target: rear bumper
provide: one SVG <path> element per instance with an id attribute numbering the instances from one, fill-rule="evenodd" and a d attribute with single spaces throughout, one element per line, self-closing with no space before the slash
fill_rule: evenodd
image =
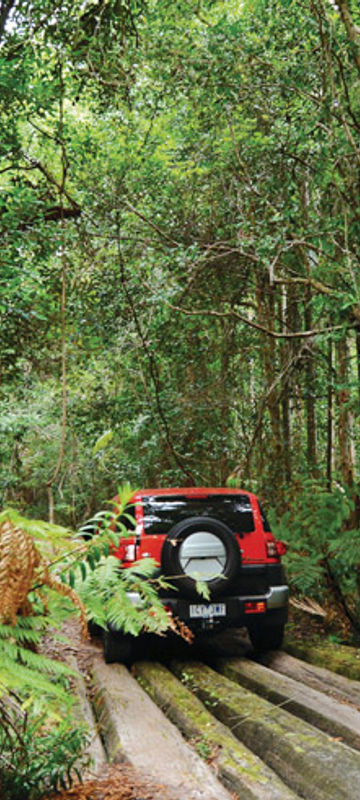
<path id="1" fill-rule="evenodd" d="M 289 595 L 289 587 L 286 585 L 276 586 L 270 587 L 269 592 L 265 596 L 267 604 L 267 609 L 277 609 L 287 607 L 288 603 Z"/>
<path id="2" fill-rule="evenodd" d="M 172 614 L 177 617 L 195 631 L 200 631 L 230 627 L 248 627 L 261 620 L 261 624 L 271 626 L 287 622 L 289 590 L 288 585 L 269 586 L 267 592 L 257 595 L 243 595 L 219 597 L 210 602 L 199 597 L 197 601 L 173 597 L 161 597 L 162 603 L 171 610 Z M 264 611 L 253 613 L 247 611 L 247 604 L 255 605 L 257 601 L 264 604 Z M 129 598 L 134 605 L 139 605 L 141 599 L 137 593 L 129 593 Z M 194 611 L 195 605 L 198 612 L 195 618 Z"/>

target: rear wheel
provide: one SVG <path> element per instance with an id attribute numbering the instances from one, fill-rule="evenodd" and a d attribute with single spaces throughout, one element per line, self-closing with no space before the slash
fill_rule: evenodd
<path id="1" fill-rule="evenodd" d="M 114 633 L 109 630 L 105 630 L 103 640 L 104 658 L 106 663 L 113 663 L 120 662 L 128 664 L 131 663 L 134 658 L 134 638 L 129 634 Z"/>
<path id="2" fill-rule="evenodd" d="M 270 625 L 265 626 L 262 622 L 248 629 L 250 640 L 255 650 L 262 652 L 279 649 L 282 644 L 284 633 L 284 624 Z"/>
<path id="3" fill-rule="evenodd" d="M 103 628 L 92 620 L 89 620 L 87 624 L 88 624 L 88 630 L 90 637 L 101 637 L 103 634 Z"/>

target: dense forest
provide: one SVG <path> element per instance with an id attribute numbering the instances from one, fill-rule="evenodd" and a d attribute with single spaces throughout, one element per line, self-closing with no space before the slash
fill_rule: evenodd
<path id="1" fill-rule="evenodd" d="M 360 628 L 360 138 L 360 9 L 354 0 L 0 0 L 0 223 L 2 240 L 0 278 L 0 503 L 5 510 L 0 517 L 0 783 L 5 799 L 41 798 L 44 788 L 66 785 L 84 744 L 84 734 L 62 710 L 68 699 L 69 668 L 50 661 L 40 649 L 49 623 L 60 626 L 75 605 L 85 625 L 89 610 L 102 614 L 102 596 L 120 593 L 118 573 L 105 561 L 114 536 L 109 518 L 99 512 L 122 485 L 122 503 L 131 497 L 131 487 L 234 486 L 257 492 L 268 511 L 274 532 L 290 546 L 285 560 L 295 600 L 340 621 L 347 635 L 359 636 Z M 136 590 L 144 594 L 154 630 L 163 630 L 170 624 L 153 586 L 145 583 Z M 96 545 L 70 535 L 98 512 L 105 523 Z M 136 635 L 143 620 L 120 599 L 117 608 Z M 16 563 L 15 583 L 9 588 L 8 565 Z M 83 602 L 74 591 L 83 580 Z"/>
<path id="2" fill-rule="evenodd" d="M 124 481 L 136 486 L 233 485 L 256 491 L 272 511 L 279 533 L 292 545 L 289 560 L 294 585 L 300 592 L 319 596 L 330 586 L 354 623 L 358 625 L 359 499 L 360 293 L 359 244 L 360 15 L 356 2 L 321 0 L 196 1 L 142 0 L 53 1 L 3 0 L 0 9 L 1 61 L 1 363 L 1 502 L 30 515 L 75 527 L 96 512 Z"/>

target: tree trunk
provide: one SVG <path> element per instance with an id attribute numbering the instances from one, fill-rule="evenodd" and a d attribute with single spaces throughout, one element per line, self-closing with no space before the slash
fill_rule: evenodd
<path id="1" fill-rule="evenodd" d="M 270 445 L 267 449 L 269 453 L 269 463 L 271 470 L 271 480 L 277 488 L 276 494 L 281 494 L 281 489 L 283 482 L 283 444 L 279 396 L 277 385 L 275 385 L 277 356 L 275 339 L 264 334 L 262 354 L 267 390 L 266 403 L 271 425 L 271 434 Z M 257 292 L 258 317 L 268 329 L 275 330 L 275 300 L 274 289 L 266 280 L 266 285 L 264 280 L 258 281 Z"/>
<path id="2" fill-rule="evenodd" d="M 283 460 L 284 476 L 287 484 L 291 483 L 292 470 L 291 447 L 291 432 L 290 409 L 290 376 L 286 372 L 282 387 L 281 398 L 281 420 L 283 444 Z M 281 325 L 281 329 L 285 332 L 289 330 L 288 321 L 289 314 L 287 290 L 286 286 L 283 286 L 281 299 L 279 305 L 279 314 Z M 285 373 L 291 355 L 292 346 L 290 342 L 285 340 L 281 347 L 281 359 L 282 369 Z"/>
<path id="3" fill-rule="evenodd" d="M 348 364 L 349 354 L 346 333 L 339 341 L 337 346 L 338 366 L 338 389 L 337 393 L 338 409 L 338 430 L 340 471 L 344 484 L 352 489 L 354 482 L 354 465 L 352 461 L 352 450 L 350 440 L 350 425 L 348 405 L 349 400 L 348 377 Z"/>
<path id="4" fill-rule="evenodd" d="M 306 422 L 307 436 L 307 461 L 310 475 L 315 478 L 317 467 L 316 438 L 316 408 L 315 391 L 314 346 L 311 340 L 305 358 L 305 378 L 306 382 L 305 391 Z M 304 320 L 306 330 L 312 329 L 311 294 L 311 288 L 309 285 L 306 290 Z"/>
<path id="5" fill-rule="evenodd" d="M 333 439 L 333 344 L 330 338 L 329 340 L 328 347 L 328 377 L 327 400 L 327 455 L 326 460 L 327 466 L 326 470 L 327 480 L 327 488 L 330 493 L 332 489 L 333 458 L 334 454 Z"/>

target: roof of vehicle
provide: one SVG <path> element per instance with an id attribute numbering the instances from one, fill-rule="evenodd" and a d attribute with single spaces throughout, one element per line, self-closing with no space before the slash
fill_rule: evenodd
<path id="1" fill-rule="evenodd" d="M 256 497 L 252 493 L 238 488 L 220 487 L 182 487 L 170 488 L 164 487 L 166 488 L 144 489 L 140 489 L 136 492 L 135 497 L 160 496 L 185 496 L 190 498 L 205 497 L 216 494 L 223 495 L 232 495 L 237 494 L 242 495 L 246 495 L 250 497 Z"/>

